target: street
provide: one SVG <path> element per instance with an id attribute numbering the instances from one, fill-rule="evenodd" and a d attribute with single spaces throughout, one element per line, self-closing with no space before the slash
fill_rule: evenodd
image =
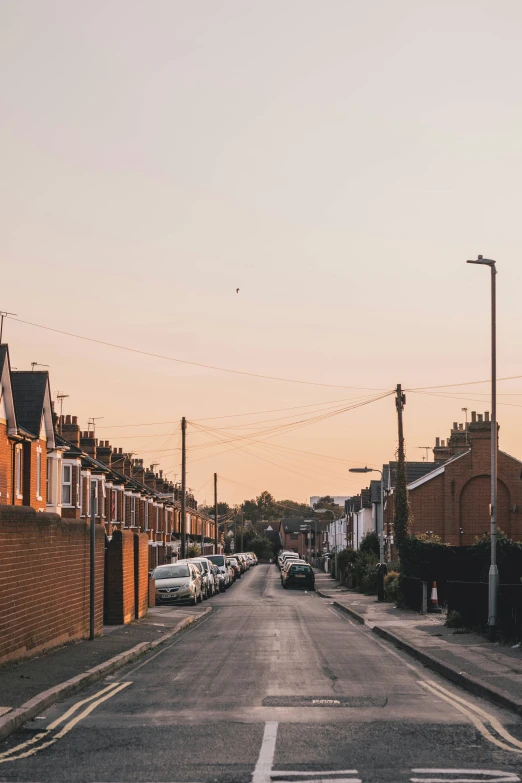
<path id="1" fill-rule="evenodd" d="M 521 766 L 522 736 L 520 719 L 468 694 L 423 668 L 338 612 L 330 601 L 310 592 L 282 590 L 276 566 L 260 565 L 248 571 L 230 592 L 212 599 L 213 612 L 169 643 L 97 685 L 53 707 L 0 745 L 0 780 L 48 783 L 66 781 L 197 783 L 269 783 L 273 781 L 426 781 L 518 781 Z M 164 613 L 177 612 L 175 607 L 164 607 Z"/>

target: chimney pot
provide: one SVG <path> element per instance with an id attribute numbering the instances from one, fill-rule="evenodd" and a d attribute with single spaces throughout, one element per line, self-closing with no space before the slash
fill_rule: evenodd
<path id="1" fill-rule="evenodd" d="M 489 411 L 486 411 L 484 415 L 484 418 L 485 422 L 489 422 L 490 420 L 490 416 Z"/>
<path id="2" fill-rule="evenodd" d="M 89 431 L 88 436 L 89 438 L 94 439 L 94 432 Z"/>
<path id="3" fill-rule="evenodd" d="M 436 437 L 436 442 L 435 447 L 438 448 L 440 447 L 440 437 Z"/>
<path id="4" fill-rule="evenodd" d="M 441 447 L 444 448 L 445 446 L 445 441 L 443 440 L 441 440 Z"/>
<path id="5" fill-rule="evenodd" d="M 472 411 L 471 415 L 471 419 L 472 423 L 476 423 L 477 419 L 477 415 L 475 411 Z"/>
<path id="6" fill-rule="evenodd" d="M 453 424 L 453 430 L 458 430 L 458 424 L 459 423 L 455 422 Z"/>
<path id="7" fill-rule="evenodd" d="M 72 423 L 73 425 L 77 425 L 77 416 L 72 416 Z"/>
<path id="8" fill-rule="evenodd" d="M 478 422 L 482 422 L 483 420 L 483 416 L 482 414 L 478 414 Z"/>

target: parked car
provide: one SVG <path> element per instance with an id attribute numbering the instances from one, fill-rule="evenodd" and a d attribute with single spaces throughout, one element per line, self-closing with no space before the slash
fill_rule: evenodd
<path id="1" fill-rule="evenodd" d="M 236 556 L 232 557 L 227 557 L 227 564 L 232 568 L 233 572 L 233 582 L 237 579 L 241 578 L 242 572 L 241 566 L 239 561 Z"/>
<path id="2" fill-rule="evenodd" d="M 283 559 L 288 555 L 296 555 L 296 553 L 292 551 L 288 550 L 282 550 L 279 554 L 277 560 L 278 567 L 280 568 L 282 567 Z"/>
<path id="3" fill-rule="evenodd" d="M 230 567 L 227 564 L 227 557 L 223 554 L 215 554 L 207 556 L 207 559 L 215 565 L 218 569 L 223 587 L 223 589 L 227 589 L 232 583 L 233 579 Z"/>
<path id="4" fill-rule="evenodd" d="M 202 581 L 200 572 L 194 565 L 186 562 L 159 566 L 154 569 L 152 577 L 155 581 L 155 601 L 156 605 L 165 605 L 181 603 L 187 603 L 194 605 L 203 601 Z"/>
<path id="5" fill-rule="evenodd" d="M 208 569 L 206 569 L 201 561 L 197 559 L 191 558 L 190 559 L 180 560 L 179 559 L 178 563 L 190 563 L 199 570 L 201 577 L 202 585 L 202 589 L 203 599 L 206 600 L 211 597 L 212 593 L 211 583 L 210 582 Z"/>
<path id="6" fill-rule="evenodd" d="M 281 582 L 283 582 L 284 577 L 291 565 L 296 564 L 307 564 L 305 560 L 299 559 L 295 559 L 291 558 L 291 559 L 286 560 L 281 570 Z"/>
<path id="7" fill-rule="evenodd" d="M 199 562 L 202 564 L 207 576 L 208 587 L 209 591 L 209 598 L 219 592 L 217 581 L 215 578 L 213 569 L 212 568 L 212 563 L 206 556 L 201 556 L 197 558 L 193 558 L 194 562 L 198 563 Z"/>
<path id="8" fill-rule="evenodd" d="M 315 578 L 313 569 L 309 564 L 303 563 L 297 563 L 293 562 L 283 574 L 282 581 L 283 588 L 296 587 L 308 589 L 314 592 L 315 588 Z"/>
<path id="9" fill-rule="evenodd" d="M 237 559 L 241 569 L 242 573 L 244 573 L 249 569 L 250 565 L 248 560 L 245 554 L 243 553 L 234 553 L 234 557 Z"/>
<path id="10" fill-rule="evenodd" d="M 283 569 L 289 560 L 296 560 L 300 559 L 299 555 L 298 554 L 293 552 L 288 552 L 290 553 L 284 553 L 280 562 L 280 569 L 283 570 Z"/>
<path id="11" fill-rule="evenodd" d="M 247 554 L 252 558 L 253 564 L 253 565 L 257 565 L 258 564 L 258 560 L 257 555 L 253 552 L 248 552 Z"/>

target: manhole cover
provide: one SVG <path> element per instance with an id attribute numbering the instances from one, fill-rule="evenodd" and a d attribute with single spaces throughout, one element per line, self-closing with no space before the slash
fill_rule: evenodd
<path id="1" fill-rule="evenodd" d="M 262 702 L 263 706 L 276 707 L 340 707 L 359 708 L 382 707 L 386 706 L 388 697 L 358 696 L 318 697 L 304 696 L 270 696 L 265 698 Z"/>

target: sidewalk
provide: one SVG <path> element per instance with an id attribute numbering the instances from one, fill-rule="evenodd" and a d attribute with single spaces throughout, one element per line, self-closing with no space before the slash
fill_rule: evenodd
<path id="1" fill-rule="evenodd" d="M 317 572 L 316 577 L 316 589 L 319 596 L 330 599 L 338 609 L 347 613 L 355 621 L 365 625 L 373 632 L 397 646 L 427 666 L 463 688 L 512 711 L 522 716 L 522 647 L 515 648 L 490 642 L 479 634 L 445 627 L 445 615 L 435 614 L 422 615 L 409 610 L 396 609 L 392 603 L 378 603 L 375 596 L 365 596 L 341 586 L 327 575 Z"/>
<path id="2" fill-rule="evenodd" d="M 104 626 L 104 635 L 91 641 L 85 640 L 70 643 L 27 660 L 0 666 L 0 739 L 5 737 L 29 719 L 34 717 L 51 704 L 103 678 L 162 643 L 195 621 L 212 611 L 212 607 L 172 607 L 162 606 L 150 608 L 147 617 L 124 626 Z"/>

